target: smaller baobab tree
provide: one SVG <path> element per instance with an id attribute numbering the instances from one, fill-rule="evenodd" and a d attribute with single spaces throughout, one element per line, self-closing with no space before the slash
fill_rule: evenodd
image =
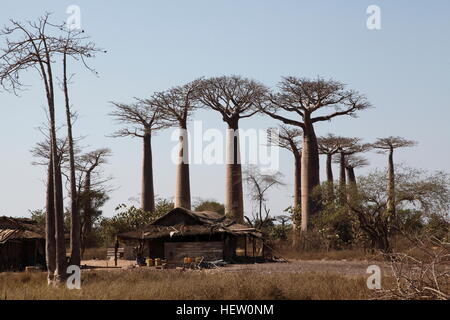
<path id="1" fill-rule="evenodd" d="M 155 197 L 153 175 L 152 144 L 151 145 L 152 136 L 155 132 L 169 126 L 163 119 L 160 107 L 151 99 L 140 101 L 131 104 L 127 104 L 112 102 L 114 110 L 109 114 L 118 122 L 128 126 L 116 132 L 111 136 L 116 137 L 124 137 L 128 136 L 141 138 L 143 142 L 143 151 L 141 189 L 141 209 L 148 212 L 153 212 L 155 208 Z"/>
<path id="2" fill-rule="evenodd" d="M 248 186 L 249 194 L 252 200 L 257 202 L 258 210 L 254 218 L 254 224 L 255 228 L 262 229 L 269 220 L 269 215 L 270 211 L 265 204 L 267 200 L 266 196 L 268 191 L 272 188 L 277 187 L 283 185 L 281 173 L 269 174 L 265 174 L 258 168 L 254 166 L 250 166 L 244 171 L 245 180 Z M 264 208 L 265 215 L 262 213 Z"/>
<path id="3" fill-rule="evenodd" d="M 289 151 L 293 154 L 294 158 L 294 198 L 293 211 L 294 217 L 300 212 L 301 208 L 301 162 L 302 154 L 301 143 L 302 131 L 298 128 L 281 125 L 279 128 L 279 132 L 278 139 L 275 141 L 272 140 L 271 143 Z M 297 219 L 293 219 L 294 231 L 298 224 Z"/>
<path id="4" fill-rule="evenodd" d="M 387 212 L 390 217 L 394 217 L 396 212 L 395 205 L 395 189 L 394 154 L 394 150 L 399 148 L 412 147 L 418 144 L 416 141 L 410 140 L 405 139 L 401 137 L 396 137 L 392 136 L 387 138 L 380 138 L 375 141 L 372 145 L 374 149 L 378 150 L 378 153 L 388 153 L 388 181 L 387 188 L 388 192 Z"/>
<path id="5" fill-rule="evenodd" d="M 356 187 L 357 182 L 356 178 L 355 169 L 358 168 L 364 167 L 368 165 L 369 165 L 369 161 L 365 158 L 357 155 L 349 155 L 345 160 L 345 168 L 346 168 L 348 184 L 353 187 Z"/>
<path id="6" fill-rule="evenodd" d="M 342 205 L 346 203 L 345 198 L 347 195 L 347 158 L 350 156 L 365 152 L 371 149 L 371 144 L 362 144 L 360 138 L 354 138 L 340 137 L 341 140 L 339 148 L 339 158 L 334 161 L 339 164 L 340 171 L 339 182 L 339 200 Z"/>
<path id="7" fill-rule="evenodd" d="M 327 200 L 333 200 L 334 196 L 334 180 L 332 164 L 334 155 L 339 153 L 341 146 L 343 142 L 343 138 L 332 134 L 328 134 L 328 135 L 318 138 L 318 148 L 320 154 L 326 155 L 326 166 L 327 188 Z"/>
<path id="8" fill-rule="evenodd" d="M 222 117 L 223 121 L 228 125 L 227 136 L 226 184 L 225 189 L 225 211 L 226 215 L 240 223 L 244 221 L 244 214 L 242 176 L 242 170 L 240 154 L 239 135 L 239 122 L 241 119 L 248 118 L 258 113 L 257 106 L 262 104 L 267 93 L 267 88 L 263 85 L 256 81 L 238 76 L 223 76 L 201 80 L 201 87 L 199 97 L 202 106 L 218 112 Z"/>
<path id="9" fill-rule="evenodd" d="M 107 148 L 102 148 L 84 154 L 79 156 L 77 168 L 81 175 L 78 181 L 82 181 L 82 190 L 79 191 L 79 201 L 83 207 L 83 217 L 81 227 L 81 257 L 86 249 L 87 242 L 91 234 L 93 222 L 92 201 L 95 191 L 93 187 L 102 183 L 93 177 L 94 174 L 100 175 L 98 171 L 101 166 L 107 163 L 107 159 L 111 156 L 111 150 Z M 97 180 L 94 184 L 93 180 Z"/>
<path id="10" fill-rule="evenodd" d="M 191 210 L 191 204 L 190 180 L 189 165 L 189 149 L 187 126 L 188 119 L 197 108 L 199 103 L 198 96 L 201 83 L 198 79 L 185 85 L 172 88 L 166 91 L 155 93 L 151 100 L 143 100 L 143 103 L 151 104 L 153 103 L 157 105 L 161 112 L 161 116 L 166 122 L 172 126 L 178 126 L 179 130 L 179 149 L 176 173 L 176 187 L 174 203 L 174 207 L 181 207 Z"/>

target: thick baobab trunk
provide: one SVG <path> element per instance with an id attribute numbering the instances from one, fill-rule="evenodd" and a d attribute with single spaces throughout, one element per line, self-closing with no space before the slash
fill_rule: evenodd
<path id="1" fill-rule="evenodd" d="M 153 212 L 155 208 L 155 201 L 153 179 L 152 151 L 151 142 L 151 132 L 145 132 L 143 139 L 143 153 L 142 176 L 141 204 L 141 208 L 145 211 L 149 212 Z"/>
<path id="2" fill-rule="evenodd" d="M 54 198 L 53 171 L 51 158 L 52 154 L 51 152 L 48 168 L 46 203 L 46 261 L 48 273 L 48 284 L 52 284 L 54 280 L 54 273 L 56 269 L 56 251 L 55 228 L 55 221 Z"/>
<path id="3" fill-rule="evenodd" d="M 356 182 L 357 184 L 354 168 L 352 167 L 347 167 L 346 169 L 348 182 L 350 186 L 355 187 L 356 187 Z"/>
<path id="4" fill-rule="evenodd" d="M 180 207 L 191 210 L 190 180 L 189 171 L 189 165 L 188 142 L 188 133 L 185 125 L 180 128 L 179 145 L 179 157 L 176 169 L 176 188 L 175 199 L 174 203 L 175 207 Z"/>
<path id="5" fill-rule="evenodd" d="M 71 252 L 70 265 L 80 265 L 81 261 L 80 252 L 81 233 L 80 226 L 80 221 L 78 205 L 78 195 L 76 183 L 75 161 L 73 136 L 72 131 L 72 114 L 71 114 L 69 98 L 67 82 L 67 64 L 66 55 L 64 55 L 63 64 L 63 83 L 65 99 L 66 119 L 68 135 L 69 151 L 70 181 L 71 214 L 70 242 Z"/>
<path id="6" fill-rule="evenodd" d="M 319 156 L 317 140 L 313 126 L 308 119 L 308 117 L 305 117 L 305 126 L 303 134 L 302 163 L 301 178 L 301 231 L 305 233 L 308 229 L 308 220 L 311 214 L 315 212 L 317 208 L 317 204 L 313 197 L 313 189 L 320 184 L 319 173 Z"/>
<path id="7" fill-rule="evenodd" d="M 345 204 L 346 190 L 346 164 L 345 153 L 341 151 L 340 156 L 340 167 L 339 186 L 339 201 L 342 205 Z"/>
<path id="8" fill-rule="evenodd" d="M 395 216 L 395 179 L 394 166 L 393 155 L 394 151 L 392 147 L 389 152 L 388 169 L 388 197 L 387 210 L 389 214 L 391 217 Z"/>
<path id="9" fill-rule="evenodd" d="M 56 262 L 55 279 L 56 283 L 60 283 L 64 281 L 66 277 L 66 270 L 67 266 L 66 255 L 65 234 L 64 229 L 64 223 L 63 200 L 63 192 L 61 172 L 59 161 L 57 167 L 54 173 L 55 181 L 54 187 L 55 189 L 55 226 L 56 248 Z"/>
<path id="10" fill-rule="evenodd" d="M 225 196 L 225 212 L 227 216 L 239 223 L 244 223 L 243 193 L 242 178 L 242 170 L 240 160 L 239 135 L 237 122 L 229 125 L 229 129 L 227 131 L 227 154 L 226 173 Z"/>
<path id="11" fill-rule="evenodd" d="M 327 154 L 326 168 L 327 178 L 327 182 L 332 185 L 334 181 L 333 173 L 332 168 L 332 154 Z"/>

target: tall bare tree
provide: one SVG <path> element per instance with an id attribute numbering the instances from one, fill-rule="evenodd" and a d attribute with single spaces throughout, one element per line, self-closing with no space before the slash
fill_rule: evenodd
<path id="1" fill-rule="evenodd" d="M 220 113 L 224 122 L 228 125 L 227 138 L 227 154 L 226 175 L 225 198 L 225 211 L 228 216 L 234 219 L 242 224 L 244 217 L 242 174 L 239 140 L 239 120 L 253 116 L 258 112 L 256 106 L 262 104 L 265 94 L 266 96 L 267 90 L 265 86 L 253 80 L 237 76 L 223 76 L 206 79 L 201 81 L 201 89 L 199 97 L 202 105 Z"/>
<path id="2" fill-rule="evenodd" d="M 245 180 L 247 183 L 249 189 L 249 193 L 252 200 L 256 201 L 258 205 L 258 211 L 254 220 L 254 226 L 259 229 L 262 228 L 267 221 L 269 217 L 269 211 L 264 203 L 267 201 L 266 194 L 270 189 L 279 186 L 283 185 L 281 173 L 269 174 L 265 174 L 259 170 L 260 169 L 254 166 L 251 166 L 244 171 Z M 263 206 L 266 213 L 265 218 L 263 215 Z"/>
<path id="3" fill-rule="evenodd" d="M 339 82 L 332 80 L 327 80 L 320 78 L 316 80 L 311 80 L 303 78 L 289 77 L 284 77 L 279 84 L 279 92 L 268 95 L 267 103 L 261 107 L 261 111 L 282 122 L 289 125 L 300 127 L 303 132 L 302 155 L 302 231 L 307 231 L 308 227 L 308 218 L 316 209 L 317 205 L 312 196 L 313 189 L 320 184 L 319 171 L 319 153 L 317 139 L 314 126 L 317 122 L 329 121 L 336 117 L 348 115 L 349 116 L 356 116 L 356 111 L 367 109 L 370 105 L 364 96 L 355 91 L 350 90 L 346 90 L 345 85 Z M 288 118 L 282 112 L 293 113 L 298 119 Z M 324 115 L 323 112 L 329 108 L 334 109 L 334 111 Z M 322 115 L 314 116 L 319 111 Z"/>
<path id="4" fill-rule="evenodd" d="M 389 217 L 394 217 L 396 213 L 395 202 L 396 202 L 395 195 L 395 183 L 394 160 L 394 150 L 399 148 L 412 147 L 418 144 L 417 142 L 410 140 L 405 139 L 401 137 L 396 137 L 392 136 L 387 138 L 380 138 L 375 141 L 372 145 L 373 148 L 376 149 L 381 153 L 388 153 L 388 182 L 387 186 L 388 194 L 387 209 Z"/>
<path id="5" fill-rule="evenodd" d="M 120 130 L 113 134 L 113 137 L 123 137 L 128 136 L 141 138 L 143 142 L 143 155 L 142 168 L 141 191 L 141 207 L 144 211 L 153 212 L 155 208 L 155 198 L 153 176 L 152 143 L 151 145 L 152 134 L 156 131 L 167 127 L 167 125 L 163 120 L 161 110 L 153 100 L 149 99 L 144 102 L 140 101 L 130 104 L 117 103 L 113 102 L 114 110 L 109 114 L 119 122 L 129 126 Z"/>
<path id="6" fill-rule="evenodd" d="M 160 108 L 162 117 L 172 125 L 178 126 L 180 134 L 179 137 L 179 149 L 176 173 L 176 187 L 174 203 L 175 207 L 182 207 L 187 209 L 191 209 L 190 177 L 189 170 L 188 137 L 187 126 L 188 118 L 198 106 L 198 95 L 201 82 L 197 80 L 183 86 L 175 87 L 167 91 L 154 93 L 152 101 L 145 100 L 143 101 L 149 104 L 153 102 Z"/>
<path id="7" fill-rule="evenodd" d="M 356 155 L 353 154 L 346 157 L 345 166 L 347 174 L 347 177 L 348 183 L 351 187 L 352 188 L 356 188 L 357 182 L 356 178 L 355 169 L 367 166 L 369 163 L 367 159 L 363 157 Z"/>
<path id="8" fill-rule="evenodd" d="M 92 176 L 95 170 L 96 170 L 102 165 L 107 163 L 107 159 L 111 156 L 111 150 L 107 148 L 102 148 L 87 153 L 80 156 L 77 166 L 78 166 L 78 170 L 82 172 L 84 176 L 83 181 L 83 213 L 84 213 L 81 231 L 80 255 L 82 255 L 86 248 L 87 239 L 90 237 L 92 230 Z"/>
<path id="9" fill-rule="evenodd" d="M 81 261 L 81 235 L 80 218 L 78 204 L 78 200 L 75 157 L 73 131 L 73 119 L 75 116 L 71 109 L 69 94 L 68 63 L 67 58 L 71 57 L 78 61 L 82 61 L 85 67 L 91 71 L 96 72 L 86 64 L 86 59 L 94 57 L 97 52 L 105 52 L 96 47 L 94 43 L 86 41 L 90 38 L 85 36 L 83 30 L 75 29 L 67 29 L 66 36 L 61 40 L 63 41 L 61 51 L 63 58 L 63 73 L 62 88 L 64 93 L 67 131 L 69 158 L 69 177 L 70 187 L 71 209 L 71 218 L 70 241 L 71 252 L 70 265 L 80 265 Z"/>
<path id="10" fill-rule="evenodd" d="M 15 93 L 23 87 L 21 80 L 22 72 L 32 69 L 37 70 L 41 78 L 45 91 L 50 122 L 50 136 L 51 144 L 50 157 L 53 169 L 47 171 L 52 174 L 53 186 L 53 195 L 54 206 L 48 208 L 47 214 L 55 213 L 54 220 L 55 228 L 49 227 L 46 233 L 49 249 L 54 245 L 50 242 L 55 238 L 56 256 L 55 254 L 56 268 L 53 276 L 50 269 L 48 276 L 49 282 L 61 283 L 66 276 L 66 253 L 63 224 L 64 217 L 63 206 L 63 193 L 61 173 L 54 155 L 57 148 L 55 106 L 54 66 L 58 57 L 66 46 L 67 55 L 79 57 L 80 53 L 78 49 L 68 50 L 73 46 L 73 41 L 66 42 L 66 26 L 54 24 L 49 21 L 50 15 L 47 13 L 33 22 L 29 21 L 25 22 L 10 20 L 10 25 L 4 28 L 0 33 L 7 41 L 1 57 L 0 76 L 0 84 L 6 89 Z M 54 229 L 55 237 L 50 234 Z M 49 218 L 49 225 L 54 219 Z M 51 261 L 46 263 L 52 265 Z"/>

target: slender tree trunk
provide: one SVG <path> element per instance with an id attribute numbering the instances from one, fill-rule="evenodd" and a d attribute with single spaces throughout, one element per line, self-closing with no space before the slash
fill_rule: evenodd
<path id="1" fill-rule="evenodd" d="M 295 156 L 295 161 L 294 168 L 295 166 L 294 177 L 294 209 L 299 210 L 301 209 L 301 180 L 302 174 L 301 176 L 302 169 L 301 171 L 302 157 L 300 152 L 299 154 Z"/>
<path id="2" fill-rule="evenodd" d="M 345 153 L 341 151 L 340 156 L 340 168 L 339 187 L 339 201 L 342 205 L 345 204 L 346 190 L 346 168 Z"/>
<path id="3" fill-rule="evenodd" d="M 388 213 L 390 217 L 394 217 L 396 213 L 395 210 L 395 179 L 394 166 L 393 155 L 394 151 L 392 147 L 389 152 L 388 169 L 388 200 L 387 207 Z"/>
<path id="4" fill-rule="evenodd" d="M 225 197 L 225 212 L 227 216 L 239 223 L 244 223 L 243 193 L 242 178 L 242 170 L 240 160 L 239 135 L 237 120 L 235 123 L 229 123 L 229 128 L 227 131 L 227 155 L 226 174 Z"/>
<path id="5" fill-rule="evenodd" d="M 301 169 L 302 155 L 301 151 L 299 152 L 294 152 L 294 201 L 292 223 L 293 236 L 292 239 L 294 247 L 297 244 L 299 227 L 301 223 L 298 216 L 301 211 Z"/>
<path id="6" fill-rule="evenodd" d="M 308 229 L 308 218 L 317 210 L 318 204 L 313 198 L 313 189 L 320 184 L 319 169 L 319 156 L 317 140 L 313 126 L 309 119 L 309 115 L 305 115 L 305 127 L 303 131 L 303 141 L 301 173 L 301 209 L 301 214 L 302 218 L 301 225 L 301 231 L 305 233 Z"/>
<path id="7" fill-rule="evenodd" d="M 56 269 L 56 251 L 55 228 L 55 219 L 54 200 L 54 196 L 53 173 L 52 162 L 53 152 L 51 152 L 49 162 L 47 173 L 48 173 L 47 180 L 46 207 L 46 261 L 48 273 L 47 280 L 48 278 L 48 284 L 52 284 L 54 280 L 54 273 Z"/>
<path id="8" fill-rule="evenodd" d="M 54 195 L 53 195 L 55 219 L 55 231 L 56 253 L 56 258 L 55 283 L 61 283 L 64 279 L 66 275 L 66 256 L 64 238 L 64 232 L 63 228 L 64 224 L 63 192 L 62 187 L 61 173 L 58 159 L 57 158 L 57 144 L 55 112 L 54 97 L 54 89 L 50 54 L 46 42 L 45 44 L 46 56 L 48 63 L 46 64 L 47 70 L 47 74 L 41 65 L 42 73 L 44 76 L 47 98 L 50 124 L 50 138 L 51 144 L 50 157 L 52 165 Z"/>
<path id="9" fill-rule="evenodd" d="M 67 269 L 66 250 L 64 224 L 63 199 L 63 192 L 60 162 L 58 158 L 58 163 L 55 173 L 54 171 L 55 183 L 54 185 L 55 189 L 55 208 L 58 208 L 55 212 L 55 226 L 56 248 L 56 266 L 55 277 L 56 283 L 62 283 L 66 278 L 66 267 Z"/>
<path id="10" fill-rule="evenodd" d="M 87 170 L 85 177 L 83 190 L 84 196 L 83 206 L 84 216 L 82 235 L 81 250 L 81 256 L 84 256 L 84 253 L 89 241 L 90 236 L 92 229 L 92 216 L 91 183 L 91 172 Z"/>
<path id="11" fill-rule="evenodd" d="M 154 212 L 155 206 L 155 200 L 153 178 L 152 151 L 151 142 L 151 135 L 150 131 L 146 131 L 144 135 L 143 140 L 143 153 L 142 176 L 141 204 L 142 209 L 147 212 Z"/>
<path id="12" fill-rule="evenodd" d="M 179 157 L 176 170 L 176 184 L 175 203 L 175 207 L 180 207 L 191 210 L 190 180 L 189 171 L 188 134 L 186 124 L 184 124 L 180 127 L 179 148 Z"/>
<path id="13" fill-rule="evenodd" d="M 70 242 L 71 252 L 70 265 L 80 265 L 81 261 L 80 252 L 81 233 L 80 228 L 80 220 L 78 206 L 78 196 L 76 184 L 75 162 L 73 137 L 72 130 L 72 116 L 70 108 L 67 80 L 67 61 L 66 54 L 64 54 L 63 65 L 63 86 L 65 98 L 66 119 L 68 132 L 69 154 L 70 178 L 71 216 Z"/>
<path id="14" fill-rule="evenodd" d="M 326 190 L 327 196 L 326 194 L 327 198 L 328 201 L 332 201 L 334 198 L 334 180 L 332 166 L 332 161 L 333 155 L 331 154 L 327 154 L 326 168 L 327 178 L 327 192 Z"/>

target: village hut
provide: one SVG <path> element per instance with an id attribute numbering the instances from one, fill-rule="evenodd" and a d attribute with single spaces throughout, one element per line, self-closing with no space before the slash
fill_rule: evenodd
<path id="1" fill-rule="evenodd" d="M 117 235 L 118 241 L 126 243 L 133 242 L 139 242 L 142 248 L 146 248 L 143 254 L 153 259 L 159 258 L 166 260 L 168 266 L 182 265 L 185 257 L 195 258 L 201 257 L 208 261 L 224 260 L 230 262 L 236 260 L 238 244 L 244 256 L 254 257 L 258 256 L 264 256 L 264 240 L 261 233 L 255 229 L 235 222 L 218 213 L 206 211 L 202 212 L 196 212 L 181 208 L 175 208 L 141 230 L 124 233 Z M 251 247 L 251 253 L 246 250 Z"/>
<path id="2" fill-rule="evenodd" d="M 27 266 L 45 267 L 45 239 L 44 230 L 36 222 L 29 219 L 21 218 L 0 217 L 0 272 L 5 271 L 17 271 L 24 270 Z"/>

